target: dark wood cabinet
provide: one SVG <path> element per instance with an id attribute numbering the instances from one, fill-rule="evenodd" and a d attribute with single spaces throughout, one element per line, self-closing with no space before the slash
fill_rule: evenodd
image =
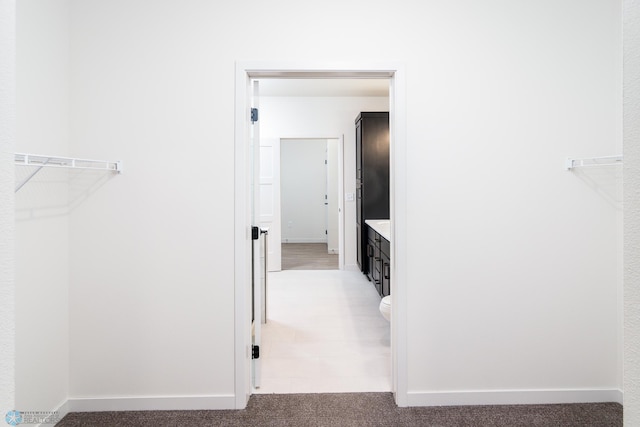
<path id="1" fill-rule="evenodd" d="M 357 245 L 357 261 L 361 271 L 373 281 L 373 277 L 378 274 L 371 267 L 376 256 L 369 252 L 369 228 L 365 223 L 365 219 L 389 219 L 390 208 L 389 203 L 389 116 L 388 112 L 363 112 L 355 119 L 356 137 L 356 223 Z"/>
<path id="2" fill-rule="evenodd" d="M 377 292 L 383 297 L 391 294 L 390 272 L 390 242 L 372 228 L 367 225 L 368 231 L 366 252 L 366 256 L 368 264 L 368 270 L 366 274 L 375 287 Z"/>
<path id="3" fill-rule="evenodd" d="M 368 233 L 367 234 L 367 261 L 368 269 L 366 273 L 369 279 L 374 285 L 379 294 L 381 292 L 381 276 L 380 272 L 381 268 L 379 265 L 380 257 L 380 236 L 372 227 L 367 226 Z"/>
<path id="4" fill-rule="evenodd" d="M 386 296 L 390 295 L 391 291 L 391 284 L 390 279 L 391 274 L 390 267 L 391 269 L 390 258 L 390 242 L 383 238 L 381 240 L 380 247 L 381 257 L 380 255 L 381 275 L 381 296 Z"/>

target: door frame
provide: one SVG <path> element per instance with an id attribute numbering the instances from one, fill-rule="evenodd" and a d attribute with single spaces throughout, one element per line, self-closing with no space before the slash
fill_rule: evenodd
<path id="1" fill-rule="evenodd" d="M 287 61 L 237 61 L 235 72 L 235 172 L 234 188 L 235 192 L 234 211 L 234 300 L 235 314 L 234 323 L 235 351 L 235 402 L 238 409 L 245 408 L 252 392 L 251 383 L 251 221 L 251 189 L 249 175 L 251 165 L 249 132 L 251 91 L 250 80 L 257 78 L 388 78 L 390 83 L 389 97 L 390 127 L 390 191 L 391 247 L 391 279 L 394 284 L 394 295 L 392 302 L 391 335 L 392 388 L 397 406 L 408 406 L 408 382 L 407 363 L 408 357 L 407 292 L 406 285 L 407 281 L 406 182 L 406 89 L 404 64 L 396 62 L 372 62 L 338 63 L 310 61 L 295 62 Z"/>

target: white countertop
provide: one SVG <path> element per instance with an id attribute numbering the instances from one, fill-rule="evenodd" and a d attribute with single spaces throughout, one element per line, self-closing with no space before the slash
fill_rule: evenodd
<path id="1" fill-rule="evenodd" d="M 365 220 L 365 223 L 384 238 L 390 242 L 391 241 L 390 228 L 390 219 L 379 219 L 377 220 Z"/>

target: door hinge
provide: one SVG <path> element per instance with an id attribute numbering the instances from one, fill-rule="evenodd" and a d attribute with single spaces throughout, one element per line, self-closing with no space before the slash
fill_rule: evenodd
<path id="1" fill-rule="evenodd" d="M 251 230 L 252 232 L 252 240 L 258 240 L 260 235 L 260 231 L 259 227 L 255 226 L 252 226 Z"/>
<path id="2" fill-rule="evenodd" d="M 258 109 L 256 108 L 251 108 L 251 122 L 254 123 L 258 121 Z"/>
<path id="3" fill-rule="evenodd" d="M 252 359 L 258 359 L 260 356 L 260 350 L 259 346 L 255 345 L 253 345 L 252 348 Z"/>

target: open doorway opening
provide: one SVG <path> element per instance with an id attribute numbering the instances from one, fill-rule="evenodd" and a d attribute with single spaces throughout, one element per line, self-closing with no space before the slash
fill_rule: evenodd
<path id="1" fill-rule="evenodd" d="M 260 203 L 268 213 L 279 212 L 280 220 L 273 217 L 270 228 L 279 227 L 281 246 L 281 272 L 269 269 L 267 284 L 267 320 L 262 326 L 261 345 L 262 362 L 260 386 L 255 393 L 291 393 L 391 391 L 390 327 L 379 311 L 380 298 L 366 276 L 357 271 L 354 247 L 356 243 L 355 197 L 344 197 L 344 192 L 354 194 L 356 181 L 355 140 L 356 130 L 355 119 L 363 111 L 389 111 L 389 80 L 259 79 L 261 148 L 261 176 L 274 176 L 279 183 L 280 209 L 272 209 L 268 196 L 276 193 L 270 190 L 261 195 Z M 338 272 L 338 257 L 352 268 Z M 344 134 L 341 138 L 309 137 L 324 134 Z M 278 233 L 270 232 L 270 245 L 275 246 Z M 280 155 L 275 161 L 266 156 L 276 155 L 279 149 Z"/>
<path id="2" fill-rule="evenodd" d="M 280 150 L 281 230 L 281 270 L 339 270 L 339 240 L 338 173 L 338 139 L 313 138 L 303 139 L 281 139 Z"/>
<path id="3" fill-rule="evenodd" d="M 334 138 L 318 137 L 260 137 L 259 218 L 261 228 L 269 230 L 267 268 L 269 272 L 293 269 L 344 269 L 344 232 L 343 181 L 344 141 L 342 136 Z M 282 258 L 284 250 L 285 254 L 284 266 Z"/>

